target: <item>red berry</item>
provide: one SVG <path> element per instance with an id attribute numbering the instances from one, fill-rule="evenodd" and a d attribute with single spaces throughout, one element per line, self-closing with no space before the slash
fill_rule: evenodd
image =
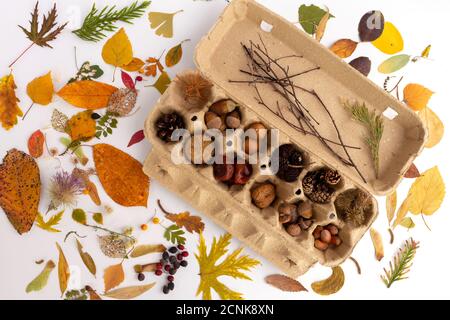
<path id="1" fill-rule="evenodd" d="M 157 263 L 156 265 L 156 269 L 161 270 L 162 268 L 162 264 L 161 263 Z"/>
<path id="2" fill-rule="evenodd" d="M 184 245 L 179 244 L 178 246 L 177 246 L 179 250 L 184 250 L 185 249 Z"/>
<path id="3" fill-rule="evenodd" d="M 170 265 L 165 265 L 164 268 L 165 271 L 169 271 L 171 267 Z"/>
<path id="4" fill-rule="evenodd" d="M 162 275 L 162 270 L 156 270 L 155 273 L 155 275 L 159 276 Z"/>
<path id="5" fill-rule="evenodd" d="M 181 254 L 177 254 L 177 259 L 179 260 L 183 260 L 183 255 Z"/>
<path id="6" fill-rule="evenodd" d="M 136 82 L 137 81 L 139 82 L 143 80 L 142 76 L 137 76 L 136 78 Z"/>
<path id="7" fill-rule="evenodd" d="M 174 276 L 173 275 L 169 275 L 167 278 L 169 282 L 173 282 L 174 280 Z"/>
<path id="8" fill-rule="evenodd" d="M 182 254 L 183 257 L 185 257 L 189 256 L 189 253 L 187 251 L 183 251 Z"/>

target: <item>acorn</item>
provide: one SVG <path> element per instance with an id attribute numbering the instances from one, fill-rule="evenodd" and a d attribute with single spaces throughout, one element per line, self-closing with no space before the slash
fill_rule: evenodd
<path id="1" fill-rule="evenodd" d="M 238 110 L 234 110 L 226 116 L 226 124 L 228 128 L 233 129 L 238 129 L 241 124 L 241 118 L 240 113 Z"/>
<path id="2" fill-rule="evenodd" d="M 310 202 L 300 202 L 297 208 L 297 214 L 302 217 L 306 219 L 311 219 L 313 215 L 313 213 L 312 206 Z"/>
<path id="3" fill-rule="evenodd" d="M 247 130 L 251 129 L 256 131 L 256 137 L 259 141 L 259 139 L 263 139 L 266 137 L 267 133 L 267 129 L 265 125 L 260 122 L 256 122 L 254 123 L 253 123 L 247 127 Z"/>
<path id="4" fill-rule="evenodd" d="M 208 129 L 218 129 L 220 130 L 223 124 L 221 117 L 216 114 L 216 113 L 208 111 L 208 112 L 205 113 L 204 120 L 206 125 Z"/>
<path id="5" fill-rule="evenodd" d="M 209 109 L 209 111 L 213 112 L 220 116 L 225 115 L 233 111 L 236 107 L 236 103 L 233 101 L 229 99 L 222 99 L 224 100 L 215 101 L 217 102 L 213 103 Z"/>

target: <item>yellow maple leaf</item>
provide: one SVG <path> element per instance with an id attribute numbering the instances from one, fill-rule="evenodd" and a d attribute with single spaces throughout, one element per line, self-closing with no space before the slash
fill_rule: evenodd
<path id="1" fill-rule="evenodd" d="M 425 172 L 419 177 L 415 181 L 411 187 L 408 194 L 409 202 L 409 211 L 414 214 L 420 214 L 431 215 L 439 209 L 443 201 L 445 194 L 445 185 L 437 165 Z"/>
<path id="2" fill-rule="evenodd" d="M 150 12 L 148 15 L 148 20 L 149 18 L 151 28 L 154 29 L 156 34 L 164 37 L 169 38 L 173 37 L 173 19 L 176 14 L 181 12 L 184 10 L 180 10 L 174 13 L 154 12 Z"/>
<path id="3" fill-rule="evenodd" d="M 420 111 L 426 107 L 433 93 L 432 91 L 421 85 L 412 83 L 405 86 L 404 91 L 404 101 L 409 107 L 415 111 Z"/>
<path id="4" fill-rule="evenodd" d="M 64 213 L 64 210 L 57 213 L 55 214 L 46 221 L 45 222 L 43 216 L 39 213 L 37 214 L 36 219 L 36 225 L 40 228 L 49 232 L 57 233 L 62 231 L 59 230 L 54 228 L 60 221 Z"/>
<path id="5" fill-rule="evenodd" d="M 19 100 L 16 96 L 15 91 L 16 87 L 13 76 L 14 75 L 10 74 L 1 78 L 0 79 L 0 121 L 3 127 L 7 130 L 11 129 L 13 126 L 17 124 L 17 117 L 23 116 L 23 114 L 18 104 Z"/>
<path id="6" fill-rule="evenodd" d="M 102 54 L 103 60 L 107 63 L 116 67 L 121 67 L 126 65 L 130 63 L 133 59 L 133 52 L 131 43 L 124 29 L 122 28 L 107 41 L 103 47 Z"/>
<path id="7" fill-rule="evenodd" d="M 51 74 L 49 71 L 46 75 L 38 77 L 32 80 L 27 86 L 27 93 L 31 100 L 35 103 L 42 105 L 48 105 L 52 100 L 54 89 Z"/>
<path id="8" fill-rule="evenodd" d="M 217 277 L 224 276 L 230 276 L 237 279 L 241 279 L 252 280 L 242 271 L 248 271 L 260 263 L 246 255 L 240 256 L 242 248 L 237 249 L 230 254 L 217 265 L 218 260 L 228 252 L 228 247 L 231 240 L 231 234 L 226 234 L 221 236 L 218 241 L 214 238 L 211 248 L 208 255 L 205 240 L 202 233 L 200 233 L 200 240 L 198 248 L 199 253 L 195 255 L 199 264 L 200 272 L 200 283 L 197 292 L 198 296 L 201 292 L 203 300 L 212 300 L 211 288 L 224 300 L 243 300 L 242 294 L 232 290 L 219 281 Z"/>

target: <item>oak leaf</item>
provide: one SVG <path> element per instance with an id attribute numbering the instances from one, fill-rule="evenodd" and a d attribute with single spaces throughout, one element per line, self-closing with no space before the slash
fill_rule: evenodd
<path id="1" fill-rule="evenodd" d="M 110 298 L 126 300 L 135 298 L 141 295 L 151 289 L 155 284 L 155 282 L 145 285 L 136 286 L 132 286 L 120 288 L 105 293 L 105 296 Z"/>
<path id="2" fill-rule="evenodd" d="M 341 58 L 346 58 L 352 55 L 356 48 L 358 43 L 350 39 L 340 39 L 333 44 L 330 49 L 331 51 Z"/>
<path id="3" fill-rule="evenodd" d="M 157 35 L 169 38 L 173 37 L 173 19 L 176 14 L 181 12 L 184 10 L 181 10 L 173 13 L 155 12 L 151 12 L 147 15 L 150 22 L 150 27 L 155 30 L 155 32 Z"/>
<path id="4" fill-rule="evenodd" d="M 192 216 L 191 217 L 190 212 L 185 211 L 187 212 L 183 212 L 176 214 L 172 214 L 170 213 L 166 214 L 166 218 L 170 220 L 176 224 L 180 228 L 184 227 L 188 232 L 192 233 L 194 232 L 199 233 L 203 231 L 205 226 L 200 217 L 198 216 Z"/>
<path id="5" fill-rule="evenodd" d="M 403 93 L 404 93 L 404 101 L 409 107 L 415 111 L 419 111 L 424 109 L 427 105 L 430 99 L 433 94 L 433 92 L 427 88 L 419 84 L 412 83 L 405 86 Z"/>
<path id="6" fill-rule="evenodd" d="M 36 162 L 32 157 L 25 153 L 16 149 L 10 149 L 7 153 L 3 160 L 3 164 L 0 165 L 0 204 L 12 225 L 20 235 L 30 230 L 38 213 L 38 208 L 40 199 L 41 187 L 39 167 Z"/>
<path id="7" fill-rule="evenodd" d="M 122 65 L 122 69 L 130 72 L 134 72 L 138 71 L 143 67 L 145 63 L 141 59 L 134 57 L 129 63 L 123 66 Z"/>
<path id="8" fill-rule="evenodd" d="M 131 43 L 124 29 L 122 28 L 107 41 L 103 47 L 102 54 L 103 60 L 107 63 L 116 67 L 122 67 L 132 62 L 133 58 L 133 52 Z"/>
<path id="9" fill-rule="evenodd" d="M 96 171 L 100 181 L 106 193 L 110 196 L 112 200 L 119 204 L 127 207 L 134 206 L 147 206 L 147 201 L 149 193 L 149 188 L 150 182 L 148 177 L 143 172 L 141 163 L 126 153 L 108 144 L 98 144 L 93 147 L 93 153 Z"/>
<path id="10" fill-rule="evenodd" d="M 0 121 L 3 127 L 7 130 L 11 129 L 13 126 L 17 124 L 17 117 L 23 116 L 23 114 L 18 104 L 19 100 L 16 96 L 15 91 L 16 87 L 13 75 L 11 74 L 0 78 Z"/>
<path id="11" fill-rule="evenodd" d="M 52 81 L 51 72 L 46 73 L 48 74 L 35 78 L 27 85 L 27 93 L 31 100 L 35 103 L 42 105 L 47 105 L 51 103 L 54 91 L 53 83 Z"/>
<path id="12" fill-rule="evenodd" d="M 107 106 L 111 95 L 118 90 L 117 88 L 108 84 L 91 80 L 84 80 L 80 81 L 75 81 L 64 86 L 57 94 L 67 102 L 76 107 L 93 110 L 103 108 Z"/>
<path id="13" fill-rule="evenodd" d="M 212 300 L 212 295 L 211 291 L 214 290 L 222 300 L 243 300 L 242 294 L 232 290 L 219 281 L 217 277 L 224 276 L 230 276 L 237 279 L 241 279 L 252 280 L 242 271 L 248 271 L 260 263 L 246 255 L 241 255 L 242 249 L 241 247 L 225 257 L 220 264 L 216 264 L 220 258 L 224 256 L 228 251 L 228 247 L 231 241 L 231 234 L 226 234 L 220 237 L 218 242 L 215 237 L 208 255 L 205 240 L 201 232 L 200 235 L 200 240 L 198 248 L 198 254 L 195 255 L 199 265 L 200 284 L 197 290 L 197 296 L 201 293 L 204 300 Z"/>
<path id="14" fill-rule="evenodd" d="M 59 253 L 58 266 L 58 275 L 59 283 L 61 294 L 61 296 L 63 296 L 65 291 L 66 291 L 68 283 L 70 276 L 69 266 L 65 256 L 59 244 L 57 242 L 56 245 Z"/>
<path id="15" fill-rule="evenodd" d="M 122 263 L 110 266 L 104 270 L 104 289 L 105 293 L 107 293 L 112 289 L 116 287 L 121 284 L 124 280 L 125 278 L 124 271 L 122 265 Z"/>
<path id="16" fill-rule="evenodd" d="M 45 139 L 44 135 L 41 130 L 37 130 L 29 137 L 28 142 L 28 150 L 30 155 L 34 158 L 38 158 L 42 156 L 43 155 Z"/>
<path id="17" fill-rule="evenodd" d="M 444 133 L 444 125 L 440 118 L 430 108 L 426 107 L 417 113 L 425 124 L 428 130 L 428 139 L 425 145 L 426 148 L 431 148 L 435 146 L 442 140 Z"/>

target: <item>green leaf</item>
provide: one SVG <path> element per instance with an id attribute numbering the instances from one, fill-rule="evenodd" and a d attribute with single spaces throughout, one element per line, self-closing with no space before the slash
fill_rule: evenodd
<path id="1" fill-rule="evenodd" d="M 84 166 L 88 161 L 88 159 L 85 155 L 81 146 L 76 146 L 68 148 L 75 154 L 75 155 Z M 60 140 L 60 141 L 65 147 L 69 147 L 71 145 L 72 141 L 70 138 L 65 137 L 61 137 Z"/>
<path id="2" fill-rule="evenodd" d="M 95 65 L 91 66 L 91 71 L 95 73 L 90 77 L 93 79 L 97 79 L 103 75 L 104 73 L 104 72 L 98 65 Z"/>
<path id="3" fill-rule="evenodd" d="M 327 12 L 319 7 L 314 5 L 305 6 L 307 5 L 301 5 L 298 11 L 299 21 L 305 32 L 311 35 L 315 33 L 318 25 L 323 17 Z M 330 14 L 330 18 L 335 17 Z"/>
<path id="4" fill-rule="evenodd" d="M 174 244 L 185 244 L 186 239 L 182 235 L 185 233 L 181 228 L 174 224 L 175 225 L 172 225 L 167 228 L 166 229 L 164 233 L 164 238 Z"/>
<path id="5" fill-rule="evenodd" d="M 84 225 L 87 223 L 87 219 L 85 211 L 81 209 L 74 209 L 72 213 L 72 219 L 79 223 Z"/>
<path id="6" fill-rule="evenodd" d="M 103 224 L 103 217 L 102 213 L 98 212 L 97 212 L 93 214 L 93 220 L 99 224 Z"/>
<path id="7" fill-rule="evenodd" d="M 409 63 L 411 56 L 406 54 L 401 54 L 389 58 L 383 62 L 379 65 L 378 70 L 381 73 L 385 74 L 389 74 L 397 71 L 401 69 L 407 65 Z"/>
<path id="8" fill-rule="evenodd" d="M 36 225 L 40 228 L 47 231 L 56 233 L 57 232 L 61 232 L 61 231 L 54 228 L 53 227 L 57 225 L 60 221 L 63 215 L 64 211 L 64 210 L 48 218 L 50 219 L 46 222 L 45 222 L 41 214 L 39 212 L 36 218 Z"/>
<path id="9" fill-rule="evenodd" d="M 408 229 L 414 228 L 415 227 L 415 223 L 413 221 L 410 217 L 407 217 L 403 219 L 400 223 L 400 225 Z"/>
<path id="10" fill-rule="evenodd" d="M 161 94 L 163 94 L 166 90 L 171 82 L 171 80 L 167 72 L 162 72 L 158 79 L 157 80 L 152 86 L 156 88 L 160 93 Z"/>
<path id="11" fill-rule="evenodd" d="M 48 279 L 52 271 L 55 267 L 55 263 L 51 260 L 49 260 L 40 274 L 29 283 L 26 288 L 26 292 L 28 293 L 32 291 L 39 291 L 45 287 L 48 281 Z"/>

